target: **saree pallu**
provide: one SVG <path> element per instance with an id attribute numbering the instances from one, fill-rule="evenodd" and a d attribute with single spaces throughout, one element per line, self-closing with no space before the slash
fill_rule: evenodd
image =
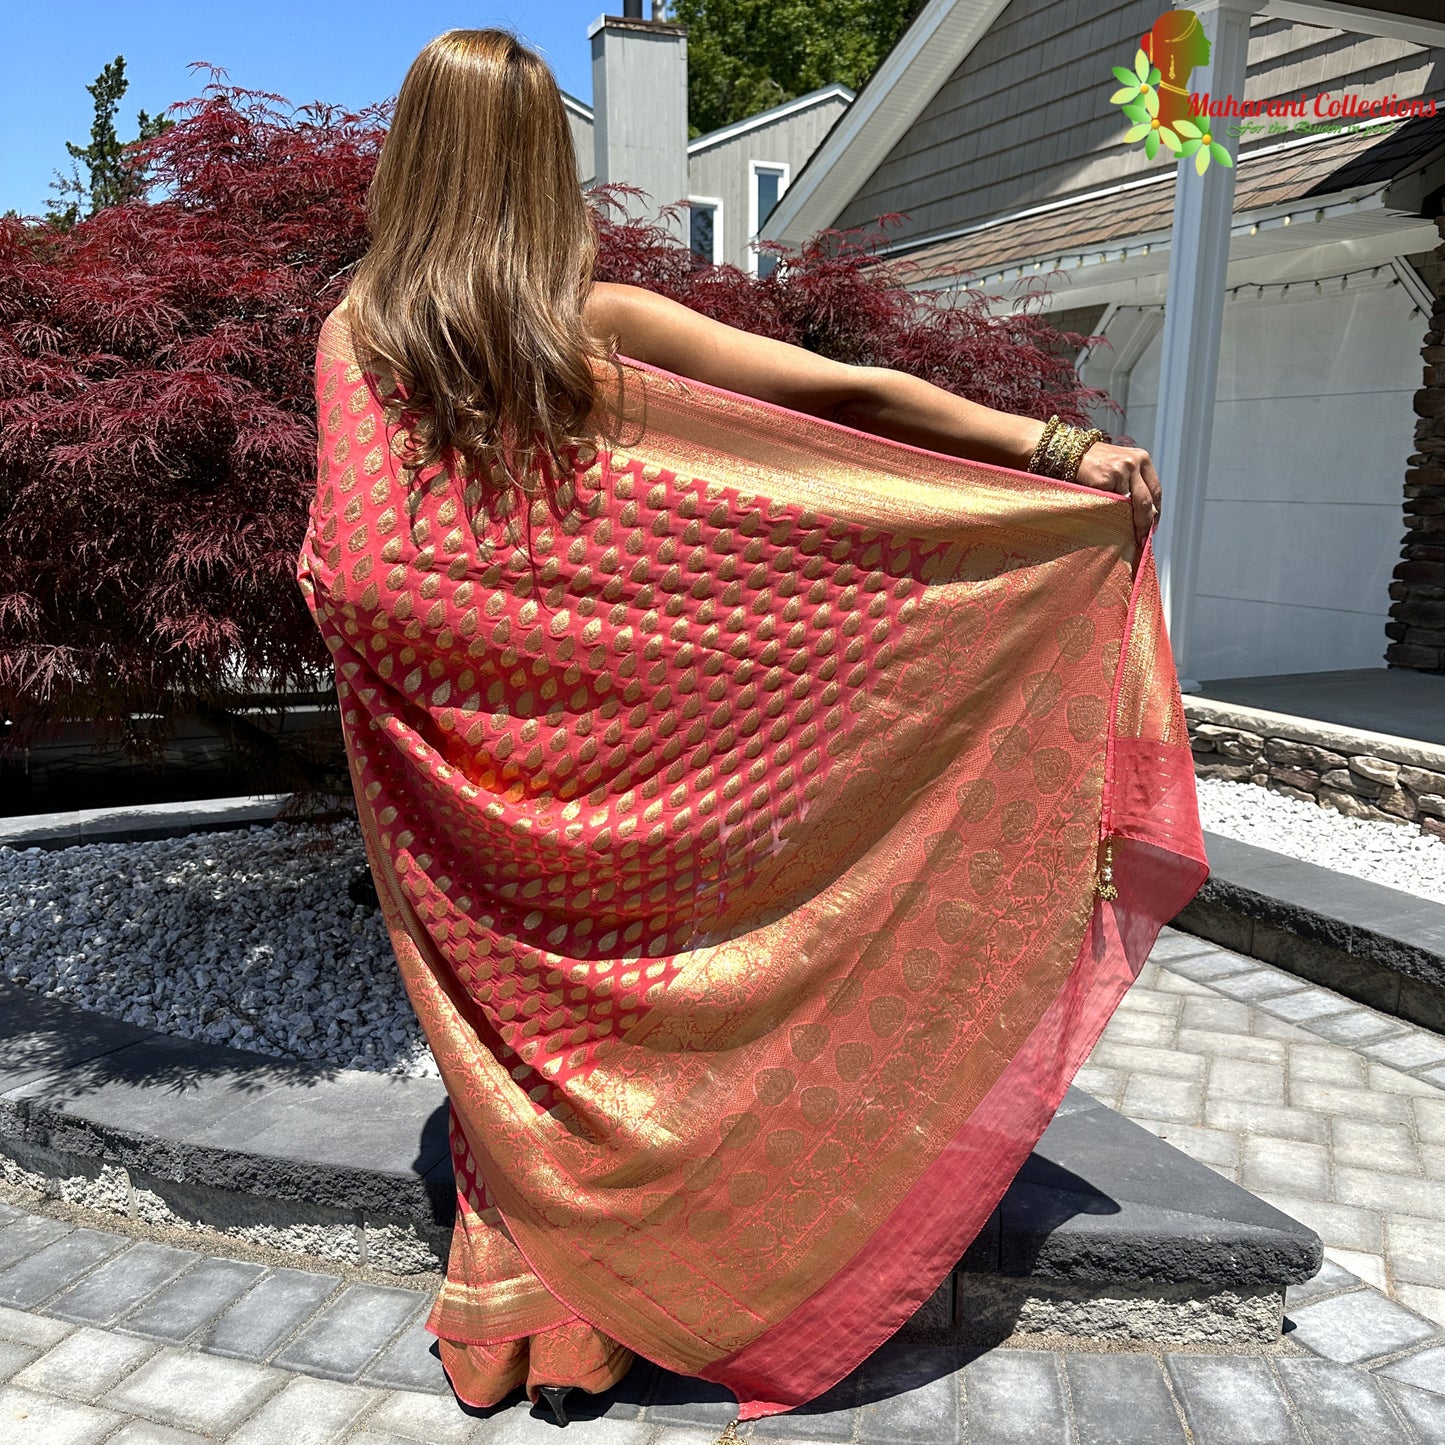
<path id="1" fill-rule="evenodd" d="M 605 1387 L 638 1355 L 728 1387 L 747 1419 L 799 1406 L 847 1374 L 934 1293 L 996 1206 L 1155 940 L 1207 876 L 1186 727 L 1149 544 L 1136 544 L 1128 499 L 1077 485 L 924 452 L 627 362 L 623 371 L 639 422 L 568 482 L 576 495 L 559 516 L 540 501 L 488 522 L 446 472 L 405 479 L 398 429 L 356 361 L 342 310 L 328 319 L 318 352 L 319 478 L 298 578 L 331 650 L 362 828 L 399 965 L 450 1095 L 458 1215 L 446 1280 L 429 1319 L 457 1393 L 477 1404 L 547 1381 Z"/>

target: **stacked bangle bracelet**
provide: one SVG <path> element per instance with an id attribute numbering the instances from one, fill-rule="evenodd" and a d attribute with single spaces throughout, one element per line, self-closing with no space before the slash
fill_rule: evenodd
<path id="1" fill-rule="evenodd" d="M 1083 456 L 1094 443 L 1103 439 L 1104 433 L 1099 429 L 1077 427 L 1062 422 L 1056 413 L 1050 417 L 1029 460 L 1027 470 L 1059 480 L 1074 481 Z"/>

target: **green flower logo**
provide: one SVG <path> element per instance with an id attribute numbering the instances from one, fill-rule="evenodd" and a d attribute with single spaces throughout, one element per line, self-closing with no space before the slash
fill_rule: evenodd
<path id="1" fill-rule="evenodd" d="M 1131 126 L 1123 138 L 1129 145 L 1143 141 L 1146 157 L 1152 161 L 1163 147 L 1179 160 L 1194 155 L 1196 174 L 1204 175 L 1212 160 L 1231 168 L 1233 163 L 1226 148 L 1209 134 L 1207 116 L 1194 121 L 1179 118 L 1170 127 L 1159 120 L 1160 103 L 1157 89 L 1162 73 L 1152 65 L 1144 51 L 1138 49 L 1132 70 L 1122 66 L 1113 66 L 1113 74 L 1122 86 L 1110 96 L 1110 103 L 1118 105 Z"/>
<path id="2" fill-rule="evenodd" d="M 1157 114 L 1157 94 L 1155 90 L 1162 76 L 1158 68 L 1152 67 L 1144 51 L 1140 48 L 1136 53 L 1133 72 L 1122 66 L 1113 66 L 1113 73 L 1123 87 L 1110 97 L 1111 103 L 1124 105 L 1147 93 L 1154 98 L 1155 108 L 1152 113 Z"/>
<path id="3" fill-rule="evenodd" d="M 1207 119 L 1200 117 L 1202 124 L 1181 119 L 1175 122 L 1174 130 L 1183 138 L 1182 144 L 1177 142 L 1170 147 L 1181 159 L 1193 155 L 1196 173 L 1202 176 L 1208 169 L 1211 159 L 1228 168 L 1233 166 L 1232 159 L 1224 145 L 1215 140 L 1207 127 Z"/>
<path id="4" fill-rule="evenodd" d="M 1134 124 L 1124 137 L 1127 143 L 1144 142 L 1146 154 L 1151 161 L 1157 155 L 1161 142 L 1161 130 L 1168 134 L 1158 121 L 1159 103 L 1157 86 L 1162 75 L 1151 63 L 1141 48 L 1136 54 L 1133 72 L 1122 66 L 1113 67 L 1113 73 L 1123 86 L 1110 97 L 1110 102 L 1121 106 L 1122 114 Z M 1178 150 L 1177 139 L 1176 144 L 1170 149 Z"/>

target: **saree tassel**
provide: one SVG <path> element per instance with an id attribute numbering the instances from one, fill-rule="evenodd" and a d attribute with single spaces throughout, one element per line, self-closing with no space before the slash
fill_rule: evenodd
<path id="1" fill-rule="evenodd" d="M 738 1432 L 740 1417 L 730 1421 L 713 1445 L 743 1445 L 744 1439 Z"/>
<path id="2" fill-rule="evenodd" d="M 1104 844 L 1103 858 L 1096 877 L 1095 889 L 1102 900 L 1116 900 L 1119 892 L 1113 882 L 1112 838 L 1105 838 Z"/>

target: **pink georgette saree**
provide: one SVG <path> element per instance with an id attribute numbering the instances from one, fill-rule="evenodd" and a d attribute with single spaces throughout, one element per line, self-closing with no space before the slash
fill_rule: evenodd
<path id="1" fill-rule="evenodd" d="M 363 833 L 397 957 L 450 1095 L 459 1212 L 446 1282 L 429 1320 L 458 1393 L 478 1404 L 547 1380 L 605 1388 L 639 1355 L 728 1387 L 748 1419 L 805 1403 L 850 1371 L 934 1293 L 995 1207 L 1156 938 L 1207 877 L 1188 740 L 1149 546 L 1137 548 L 1127 499 L 1069 483 L 931 454 L 628 363 L 640 423 L 564 486 L 573 503 L 559 518 L 540 503 L 489 523 L 444 471 L 406 482 L 395 421 L 356 362 L 342 309 L 327 319 L 318 354 L 319 479 L 298 577 L 332 653 Z M 1100 880 L 1107 846 L 1117 895 Z"/>

